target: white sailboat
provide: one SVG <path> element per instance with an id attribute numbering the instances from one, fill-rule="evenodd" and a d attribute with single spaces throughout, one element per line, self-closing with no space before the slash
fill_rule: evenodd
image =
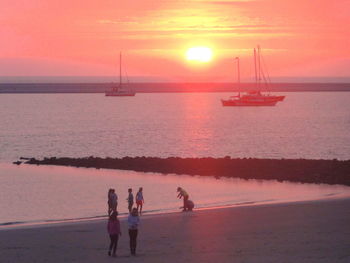
<path id="1" fill-rule="evenodd" d="M 129 83 L 122 83 L 122 55 L 120 51 L 120 61 L 119 69 L 120 67 L 119 78 L 119 84 L 115 86 L 114 86 L 110 89 L 105 91 L 105 96 L 135 96 L 136 93 L 129 87 Z"/>
<path id="2" fill-rule="evenodd" d="M 221 101 L 223 106 L 275 106 L 277 102 L 284 100 L 285 96 L 277 96 L 269 94 L 270 93 L 265 94 L 261 92 L 262 82 L 261 84 L 262 76 L 265 81 L 266 87 L 268 84 L 267 80 L 262 70 L 260 56 L 261 56 L 260 51 L 260 46 L 258 46 L 256 51 L 254 47 L 254 57 L 255 73 L 255 77 L 256 85 L 255 90 L 247 92 L 241 96 L 240 90 L 238 96 L 232 96 L 228 99 L 222 99 Z M 240 58 L 236 57 L 237 62 L 238 82 L 238 87 L 240 83 L 240 76 L 239 59 Z"/>

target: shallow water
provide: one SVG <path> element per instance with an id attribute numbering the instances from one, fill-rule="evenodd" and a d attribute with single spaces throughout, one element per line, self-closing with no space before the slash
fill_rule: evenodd
<path id="1" fill-rule="evenodd" d="M 210 177 L 167 175 L 116 170 L 94 169 L 51 166 L 40 166 L 1 164 L 0 183 L 1 187 L 0 196 L 0 224 L 32 223 L 50 220 L 59 220 L 102 217 L 107 214 L 107 190 L 111 187 L 115 188 L 119 198 L 118 211 L 123 214 L 127 212 L 127 189 L 131 187 L 135 191 L 142 186 L 144 190 L 145 203 L 144 208 L 145 213 L 159 213 L 179 211 L 182 201 L 176 198 L 176 187 L 181 186 L 188 191 L 197 208 L 233 205 L 252 205 L 257 204 L 287 202 L 328 198 L 350 197 L 350 187 L 338 186 L 290 183 L 271 181 L 244 180 L 238 179 L 217 179 Z"/>

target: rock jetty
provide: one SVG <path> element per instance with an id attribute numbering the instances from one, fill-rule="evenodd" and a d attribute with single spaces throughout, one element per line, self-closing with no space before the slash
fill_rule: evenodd
<path id="1" fill-rule="evenodd" d="M 309 183 L 340 184 L 350 186 L 350 160 L 336 160 L 288 159 L 268 159 L 246 158 L 233 158 L 229 157 L 219 158 L 188 158 L 172 157 L 166 158 L 148 157 L 101 158 L 92 156 L 83 158 L 71 158 L 65 157 L 59 158 L 53 157 L 40 160 L 33 158 L 28 158 L 26 164 L 71 166 L 75 167 L 117 169 L 124 170 L 130 170 L 142 172 L 150 172 L 168 174 L 180 174 L 221 177 L 232 177 L 246 179 L 272 180 Z"/>

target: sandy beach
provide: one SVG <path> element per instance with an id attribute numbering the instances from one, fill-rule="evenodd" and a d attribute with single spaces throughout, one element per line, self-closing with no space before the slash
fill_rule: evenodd
<path id="1" fill-rule="evenodd" d="M 126 221 L 122 218 L 121 223 L 123 235 L 119 240 L 117 258 L 107 257 L 107 251 L 108 239 L 105 220 L 15 229 L 1 230 L 0 235 L 0 262 L 163 262 L 340 262 L 350 262 L 350 246 L 350 199 L 332 200 L 229 208 L 222 208 L 182 213 L 142 216 L 142 223 L 139 231 L 137 257 L 130 256 L 128 244 L 129 240 Z"/>

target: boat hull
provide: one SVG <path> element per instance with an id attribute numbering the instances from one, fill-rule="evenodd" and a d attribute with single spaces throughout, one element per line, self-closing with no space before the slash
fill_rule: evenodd
<path id="1" fill-rule="evenodd" d="M 135 96 L 135 93 L 115 93 L 105 92 L 105 96 L 120 97 L 131 96 Z"/>
<path id="2" fill-rule="evenodd" d="M 276 100 L 279 101 L 283 101 L 285 97 L 286 96 L 276 96 Z"/>
<path id="3" fill-rule="evenodd" d="M 221 100 L 223 106 L 274 106 L 276 105 L 278 101 L 277 100 L 261 101 L 249 101 L 237 100 L 233 100 L 227 99 L 229 100 Z"/>

